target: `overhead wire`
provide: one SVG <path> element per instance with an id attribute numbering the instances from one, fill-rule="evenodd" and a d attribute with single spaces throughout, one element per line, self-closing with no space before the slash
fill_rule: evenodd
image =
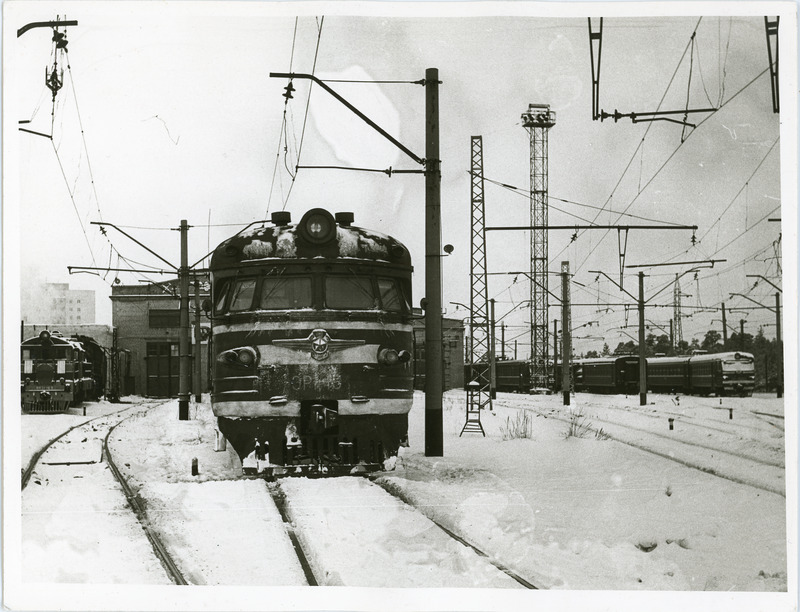
<path id="1" fill-rule="evenodd" d="M 297 163 L 299 166 L 300 157 L 302 149 L 310 106 L 311 94 L 313 90 L 313 80 L 309 85 L 308 96 L 306 101 L 306 105 L 301 133 L 300 142 L 297 149 Z M 312 66 L 311 75 L 315 74 L 324 22 L 324 15 L 318 24 L 318 32 L 314 58 Z M 290 197 L 296 180 L 296 172 L 292 177 L 288 191 L 284 200 L 282 210 L 286 209 Z"/>

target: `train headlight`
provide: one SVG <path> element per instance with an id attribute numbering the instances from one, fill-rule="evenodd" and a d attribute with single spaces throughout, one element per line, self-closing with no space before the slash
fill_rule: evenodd
<path id="1" fill-rule="evenodd" d="M 379 350 L 378 355 L 378 362 L 382 364 L 392 366 L 409 361 L 411 357 L 410 351 L 402 350 L 398 351 L 395 349 L 386 347 Z"/>
<path id="2" fill-rule="evenodd" d="M 298 225 L 298 229 L 302 237 L 308 241 L 315 244 L 321 244 L 329 241 L 336 236 L 336 223 L 334 217 L 324 209 L 316 208 L 307 212 L 303 217 Z"/>
<path id="3" fill-rule="evenodd" d="M 388 348 L 381 348 L 378 354 L 378 359 L 379 363 L 390 366 L 398 364 L 400 360 L 398 352 L 394 349 Z"/>
<path id="4" fill-rule="evenodd" d="M 224 351 L 217 356 L 217 362 L 248 368 L 252 368 L 258 365 L 259 355 L 255 348 L 251 347 L 240 347 Z"/>

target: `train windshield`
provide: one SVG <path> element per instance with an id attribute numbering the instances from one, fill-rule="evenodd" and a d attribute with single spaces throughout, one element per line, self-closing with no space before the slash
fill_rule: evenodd
<path id="1" fill-rule="evenodd" d="M 362 277 L 328 276 L 325 280 L 325 303 L 327 308 L 336 309 L 370 310 L 379 307 L 374 293 L 371 279 Z"/>
<path id="2" fill-rule="evenodd" d="M 310 277 L 265 277 L 262 282 L 260 308 L 270 310 L 312 308 L 312 283 Z"/>
<path id="3" fill-rule="evenodd" d="M 378 278 L 378 285 L 381 302 L 383 309 L 392 312 L 402 312 L 405 306 L 402 294 L 394 279 L 386 278 Z"/>
<path id="4" fill-rule="evenodd" d="M 743 358 L 738 360 L 723 360 L 723 369 L 727 371 L 753 371 L 753 360 L 749 358 Z"/>
<path id="5" fill-rule="evenodd" d="M 251 308 L 256 284 L 256 279 L 244 279 L 237 281 L 234 285 L 229 309 L 231 312 L 248 310 Z"/>

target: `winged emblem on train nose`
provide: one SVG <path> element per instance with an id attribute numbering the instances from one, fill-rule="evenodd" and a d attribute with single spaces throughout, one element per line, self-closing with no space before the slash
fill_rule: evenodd
<path id="1" fill-rule="evenodd" d="M 314 329 L 307 337 L 294 339 L 276 339 L 272 341 L 273 345 L 285 347 L 300 350 L 310 350 L 311 357 L 316 360 L 321 361 L 327 359 L 332 352 L 355 346 L 365 345 L 365 341 L 361 339 L 348 340 L 331 338 L 328 332 L 324 329 Z"/>

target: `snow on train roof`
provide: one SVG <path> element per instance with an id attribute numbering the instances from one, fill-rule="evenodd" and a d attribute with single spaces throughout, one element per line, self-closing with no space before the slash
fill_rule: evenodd
<path id="1" fill-rule="evenodd" d="M 354 226 L 336 225 L 335 239 L 323 244 L 313 244 L 304 239 L 298 225 L 259 226 L 247 229 L 221 243 L 214 251 L 211 261 L 211 267 L 218 267 L 237 262 L 271 259 L 326 258 L 351 258 L 375 260 L 410 266 L 411 262 L 408 250 L 402 243 L 389 236 Z"/>

